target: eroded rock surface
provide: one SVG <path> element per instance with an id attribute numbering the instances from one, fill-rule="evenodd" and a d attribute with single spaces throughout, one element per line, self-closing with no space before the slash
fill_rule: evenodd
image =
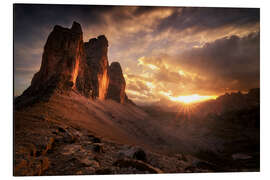
<path id="1" fill-rule="evenodd" d="M 91 98 L 99 97 L 99 99 L 104 100 L 106 96 L 108 89 L 109 82 L 108 69 L 109 65 L 108 64 L 108 59 L 107 55 L 108 47 L 108 41 L 104 35 L 102 35 L 97 38 L 93 38 L 88 41 L 89 42 L 84 43 L 85 55 L 86 59 L 84 63 L 78 78 L 77 80 L 77 84 L 76 85 L 78 90 L 87 97 L 93 97 Z"/>
<path id="2" fill-rule="evenodd" d="M 121 67 L 119 62 L 112 62 L 109 68 L 109 78 L 110 76 L 108 91 L 107 97 L 108 99 L 112 99 L 123 104 L 125 101 L 125 90 L 126 84 L 122 71 Z"/>
<path id="3" fill-rule="evenodd" d="M 89 41 L 84 43 L 83 40 L 83 32 L 80 24 L 74 21 L 71 28 L 66 28 L 56 25 L 50 34 L 45 45 L 40 69 L 33 77 L 30 87 L 24 91 L 22 95 L 16 98 L 16 108 L 41 101 L 49 101 L 48 100 L 54 92 L 61 93 L 68 93 L 73 90 L 88 98 L 95 99 L 97 98 L 101 100 L 112 99 L 123 104 L 123 101 L 130 102 L 125 94 L 125 80 L 122 73 L 121 67 L 119 63 L 112 63 L 109 68 L 108 55 L 107 57 L 109 43 L 105 35 L 101 35 L 96 38 L 89 39 Z"/>
<path id="4" fill-rule="evenodd" d="M 71 29 L 66 28 L 56 25 L 53 30 L 50 34 L 45 45 L 43 54 L 42 59 L 42 63 L 39 72 L 36 73 L 33 78 L 29 89 L 27 92 L 36 94 L 43 90 L 45 87 L 50 86 L 54 81 L 54 86 L 60 89 L 66 89 L 75 88 L 75 84 L 78 74 L 80 62 L 84 61 L 83 35 L 80 24 L 74 22 Z"/>
<path id="5" fill-rule="evenodd" d="M 202 169 L 192 166 L 193 160 L 184 160 L 177 155 L 166 155 L 152 152 L 139 147 L 123 144 L 121 144 L 98 137 L 90 131 L 81 127 L 77 127 L 60 121 L 56 123 L 49 119 L 43 115 L 37 116 L 32 114 L 30 110 L 25 112 L 16 112 L 15 115 L 17 119 L 15 126 L 16 130 L 15 135 L 14 174 L 16 176 L 54 175 L 70 175 L 109 174 L 136 174 L 159 173 L 170 173 L 191 172 L 189 167 L 193 167 L 194 172 L 209 172 L 213 170 L 209 169 Z M 191 156 L 186 156 L 190 159 L 195 158 Z"/>

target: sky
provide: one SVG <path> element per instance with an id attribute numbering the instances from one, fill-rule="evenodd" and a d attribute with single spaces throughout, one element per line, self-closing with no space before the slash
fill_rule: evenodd
<path id="1" fill-rule="evenodd" d="M 129 98 L 136 102 L 156 102 L 166 99 L 176 99 L 180 97 L 193 95 L 209 97 L 221 95 L 227 92 L 242 91 L 246 92 L 250 89 L 259 87 L 260 83 L 260 10 L 256 8 L 220 8 L 176 7 L 123 6 L 55 5 L 22 5 L 16 4 L 14 10 L 14 96 L 20 95 L 29 85 L 34 74 L 40 69 L 43 49 L 49 34 L 56 24 L 65 27 L 71 27 L 73 21 L 79 22 L 83 30 L 83 38 L 85 42 L 92 38 L 102 34 L 106 36 L 109 42 L 108 58 L 110 63 L 114 61 L 120 62 L 126 82 L 126 92 Z"/>

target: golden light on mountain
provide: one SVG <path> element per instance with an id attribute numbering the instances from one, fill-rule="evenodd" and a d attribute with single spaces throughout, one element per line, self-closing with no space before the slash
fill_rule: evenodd
<path id="1" fill-rule="evenodd" d="M 196 94 L 192 94 L 194 95 L 182 96 L 174 97 L 170 97 L 171 100 L 176 101 L 177 101 L 187 104 L 193 103 L 200 102 L 212 99 L 216 99 L 218 97 L 216 96 L 203 96 Z"/>
<path id="2" fill-rule="evenodd" d="M 170 94 L 172 93 L 160 92 L 160 94 L 162 94 L 166 96 L 166 97 L 172 101 L 178 102 L 186 104 L 189 104 L 201 102 L 213 99 L 215 99 L 219 96 L 213 95 L 209 95 L 207 96 L 196 94 L 181 96 L 179 96 L 175 97 Z"/>

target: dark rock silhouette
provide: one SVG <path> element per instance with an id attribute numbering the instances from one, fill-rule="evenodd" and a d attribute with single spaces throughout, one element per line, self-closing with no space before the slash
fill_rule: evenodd
<path id="1" fill-rule="evenodd" d="M 218 97 L 216 100 L 209 103 L 206 105 L 212 105 L 214 110 L 215 110 L 215 113 L 220 114 L 232 111 L 236 111 L 250 109 L 256 108 L 259 106 L 260 100 L 260 89 L 258 88 L 254 88 L 256 89 L 250 89 L 248 93 L 246 94 L 241 93 L 240 91 L 238 92 L 228 94 L 228 93 Z"/>

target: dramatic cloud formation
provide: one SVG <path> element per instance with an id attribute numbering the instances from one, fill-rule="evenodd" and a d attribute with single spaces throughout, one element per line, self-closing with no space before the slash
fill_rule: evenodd
<path id="1" fill-rule="evenodd" d="M 259 54 L 260 48 L 259 9 L 243 8 L 191 8 L 116 6 L 34 5 L 15 5 L 14 12 L 14 51 L 15 95 L 19 95 L 28 86 L 33 75 L 39 69 L 43 48 L 47 37 L 55 24 L 67 27 L 71 25 L 73 21 L 78 21 L 82 26 L 84 34 L 84 41 L 104 33 L 109 41 L 109 61 L 120 61 L 127 83 L 127 92 L 129 97 L 137 102 L 153 102 L 169 96 L 173 97 L 196 94 L 205 95 L 217 95 L 227 92 L 240 90 L 245 91 L 250 88 L 259 87 Z"/>
<path id="2" fill-rule="evenodd" d="M 195 47 L 185 51 L 177 56 L 172 56 L 165 54 L 152 57 L 144 57 L 139 59 L 139 64 L 143 65 L 146 68 L 152 69 L 152 78 L 156 81 L 163 82 L 167 88 L 171 82 L 175 85 L 171 90 L 173 96 L 186 95 L 199 92 L 206 95 L 221 94 L 227 91 L 237 91 L 239 90 L 244 91 L 255 87 L 259 87 L 259 75 L 260 70 L 259 61 L 259 33 L 253 33 L 251 34 L 240 38 L 236 36 L 227 37 L 219 39 L 211 43 L 207 43 L 203 46 L 199 48 Z"/>

